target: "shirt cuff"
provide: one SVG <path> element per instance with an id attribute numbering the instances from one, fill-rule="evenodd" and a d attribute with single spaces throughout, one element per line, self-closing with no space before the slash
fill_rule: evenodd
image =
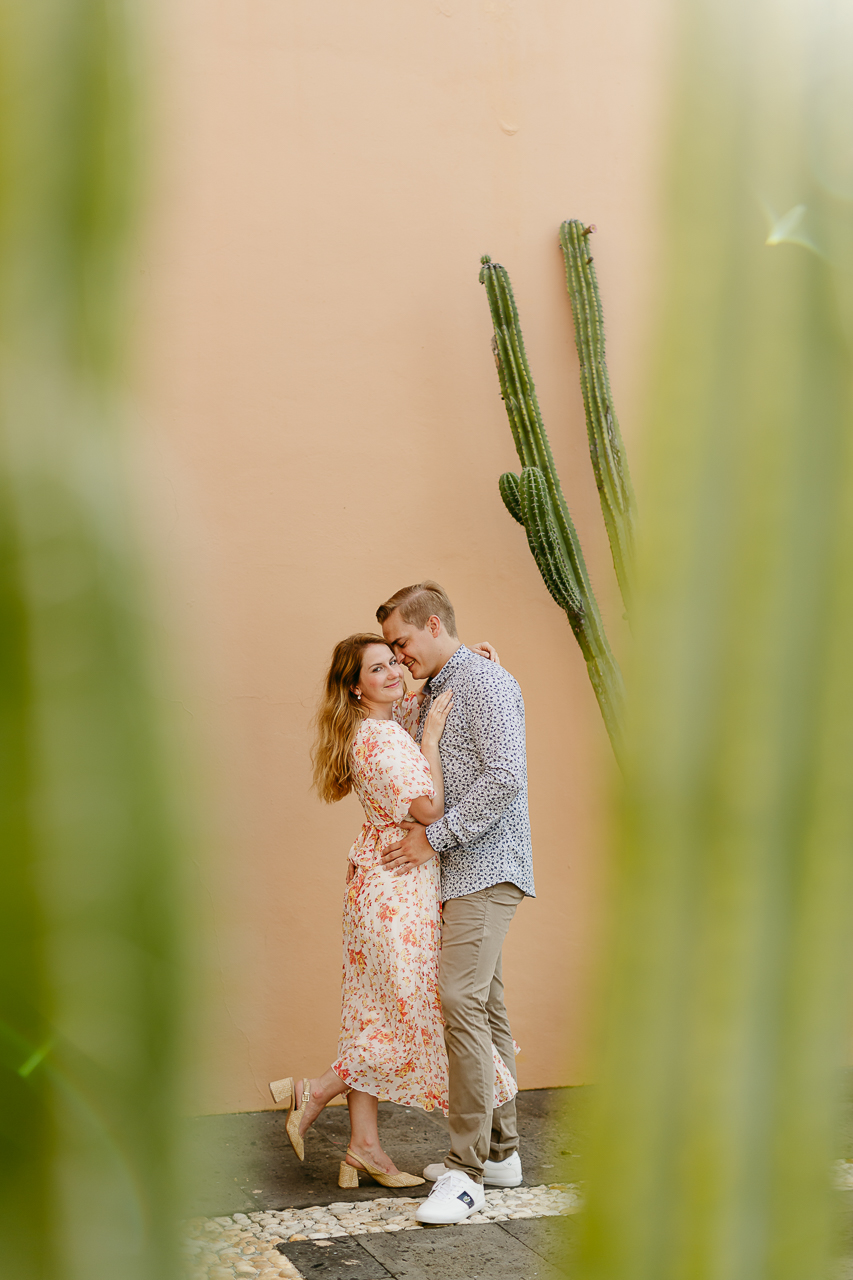
<path id="1" fill-rule="evenodd" d="M 428 842 L 436 852 L 446 851 L 456 846 L 457 840 L 447 824 L 446 818 L 441 818 L 426 828 L 426 835 Z"/>

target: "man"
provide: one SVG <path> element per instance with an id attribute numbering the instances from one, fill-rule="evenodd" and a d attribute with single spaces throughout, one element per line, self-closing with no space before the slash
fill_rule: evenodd
<path id="1" fill-rule="evenodd" d="M 449 1104 L 450 1152 L 443 1164 L 428 1166 L 423 1175 L 436 1184 L 415 1215 L 424 1223 L 457 1223 L 485 1206 L 483 1183 L 506 1187 L 522 1182 L 514 1099 L 494 1110 L 493 1043 L 515 1077 L 514 1045 L 504 1004 L 501 962 L 502 945 L 516 908 L 524 896 L 534 896 L 527 788 L 524 706 L 519 686 L 509 673 L 466 648 L 458 639 L 453 606 L 438 583 L 428 580 L 398 591 L 376 611 L 387 642 L 415 679 L 427 679 L 418 732 L 419 738 L 432 699 L 451 686 L 454 700 L 440 745 L 445 792 L 445 816 L 428 827 L 406 821 L 406 835 L 383 854 L 383 863 L 400 875 L 437 855 L 440 861 L 443 914 L 439 983 L 449 1064 Z"/>

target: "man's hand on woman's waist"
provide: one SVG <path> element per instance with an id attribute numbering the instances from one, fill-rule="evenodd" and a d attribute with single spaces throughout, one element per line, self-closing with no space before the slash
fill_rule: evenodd
<path id="1" fill-rule="evenodd" d="M 400 824 L 406 831 L 406 836 L 390 845 L 381 855 L 382 866 L 397 875 L 407 874 L 437 855 L 427 839 L 425 826 L 417 822 L 404 820 Z"/>

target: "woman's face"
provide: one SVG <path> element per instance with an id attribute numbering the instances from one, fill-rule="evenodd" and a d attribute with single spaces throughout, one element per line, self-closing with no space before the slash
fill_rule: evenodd
<path id="1" fill-rule="evenodd" d="M 376 643 L 366 647 L 362 656 L 362 665 L 358 684 L 354 688 L 355 694 L 362 693 L 361 702 L 369 708 L 385 709 L 403 695 L 402 670 L 389 646 Z"/>

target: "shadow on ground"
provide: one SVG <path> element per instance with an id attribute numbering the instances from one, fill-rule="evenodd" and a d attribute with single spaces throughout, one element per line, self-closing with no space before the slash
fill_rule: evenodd
<path id="1" fill-rule="evenodd" d="M 428 1193 L 428 1186 L 395 1192 L 365 1179 L 358 1190 L 341 1191 L 337 1185 L 337 1169 L 346 1152 L 349 1122 L 345 1107 L 326 1109 L 306 1139 L 304 1165 L 298 1161 L 286 1137 L 284 1109 L 195 1118 L 188 1122 L 192 1193 L 184 1215 L 210 1217 L 396 1196 L 405 1198 Z M 278 1247 L 308 1280 L 552 1280 L 564 1280 L 572 1274 L 579 1218 L 555 1217 L 311 1241 L 286 1242 Z M 575 1183 L 582 1179 L 581 1151 L 587 1127 L 591 1088 L 522 1091 L 517 1097 L 525 1184 Z M 447 1124 L 442 1115 L 380 1103 L 380 1128 L 385 1146 L 402 1168 L 419 1173 L 425 1164 L 442 1159 L 447 1150 Z M 853 1280 L 850 1191 L 839 1195 L 839 1259 L 832 1280 Z M 853 1106 L 846 1106 L 839 1155 L 853 1156 Z"/>
<path id="2" fill-rule="evenodd" d="M 294 1208 L 394 1195 L 407 1196 L 425 1194 L 429 1187 L 392 1191 L 364 1178 L 358 1190 L 341 1191 L 337 1185 L 338 1166 L 346 1153 L 349 1128 L 346 1107 L 327 1108 L 305 1139 L 305 1162 L 300 1164 L 285 1134 L 285 1109 L 192 1118 L 188 1123 L 191 1198 L 185 1215 L 211 1217 L 271 1209 Z M 522 1091 L 518 1096 L 518 1116 L 525 1184 L 532 1185 L 577 1181 L 590 1092 L 586 1087 Z M 447 1152 L 447 1122 L 440 1112 L 428 1113 L 383 1102 L 380 1106 L 380 1128 L 383 1144 L 401 1168 L 420 1174 L 425 1164 L 441 1160 Z"/>

